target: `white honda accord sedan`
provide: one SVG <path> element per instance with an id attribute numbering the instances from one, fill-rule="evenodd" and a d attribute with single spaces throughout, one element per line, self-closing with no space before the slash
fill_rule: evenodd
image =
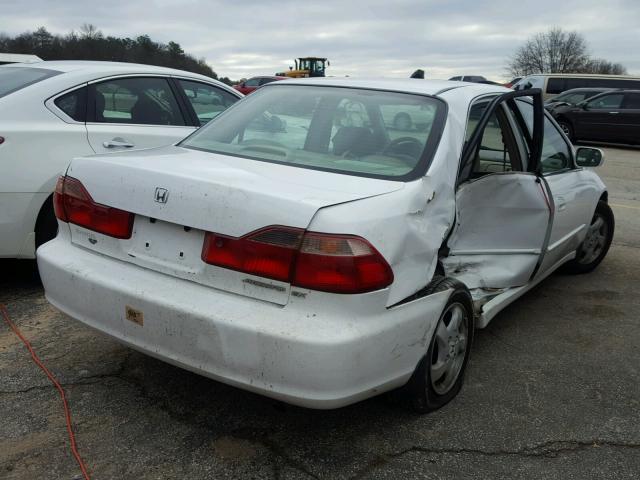
<path id="1" fill-rule="evenodd" d="M 76 156 L 174 144 L 242 97 L 237 91 L 211 78 L 188 72 L 160 67 L 127 63 L 76 61 L 46 61 L 37 63 L 0 66 L 0 258 L 34 258 L 36 247 L 55 236 L 57 225 L 52 206 L 52 193 L 58 176 L 64 172 L 71 158 Z"/>
<path id="2" fill-rule="evenodd" d="M 444 405 L 460 391 L 475 328 L 482 328 L 501 310 L 561 266 L 576 274 L 593 270 L 607 253 L 615 227 L 604 184 L 590 168 L 603 162 L 599 149 L 574 149 L 543 107 L 539 90 L 515 92 L 496 86 L 415 80 L 308 79 L 274 82 L 229 109 L 176 146 L 75 159 L 57 185 L 54 202 L 60 228 L 58 236 L 38 249 L 38 261 L 48 300 L 66 314 L 142 352 L 217 380 L 284 401 L 311 408 L 335 408 L 400 387 L 417 411 L 426 412 Z M 406 121 L 393 122 L 401 112 Z"/>

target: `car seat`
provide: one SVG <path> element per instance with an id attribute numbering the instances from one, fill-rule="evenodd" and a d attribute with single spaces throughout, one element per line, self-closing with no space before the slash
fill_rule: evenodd
<path id="1" fill-rule="evenodd" d="M 340 156 L 348 152 L 350 152 L 357 156 L 368 154 L 375 151 L 375 139 L 373 134 L 369 128 L 363 127 L 341 127 L 337 132 L 332 139 L 333 147 L 333 153 Z"/>
<path id="2" fill-rule="evenodd" d="M 104 95 L 100 92 L 96 90 L 95 93 L 95 122 L 105 122 L 104 113 L 106 103 Z"/>
<path id="3" fill-rule="evenodd" d="M 167 111 L 163 110 L 159 104 L 144 94 L 139 94 L 136 102 L 131 111 L 131 118 L 133 123 L 142 124 L 169 124 Z"/>

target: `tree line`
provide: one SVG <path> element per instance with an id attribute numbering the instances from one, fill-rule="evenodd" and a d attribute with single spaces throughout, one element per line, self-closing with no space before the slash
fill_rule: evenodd
<path id="1" fill-rule="evenodd" d="M 44 26 L 32 32 L 25 32 L 12 37 L 0 33 L 0 52 L 34 54 L 45 60 L 97 60 L 138 63 L 175 68 L 208 76 L 231 85 L 232 81 L 227 77 L 219 77 L 216 73 L 205 61 L 186 53 L 178 43 L 171 41 L 166 44 L 154 41 L 147 35 L 141 35 L 135 38 L 121 38 L 105 35 L 93 25 L 84 24 L 78 32 L 73 31 L 66 35 L 51 34 Z"/>
<path id="2" fill-rule="evenodd" d="M 599 58 L 594 58 L 589 54 L 586 39 L 579 33 L 574 31 L 568 32 L 556 27 L 546 32 L 542 32 L 532 36 L 521 46 L 517 50 L 508 62 L 507 69 L 512 76 L 525 76 L 538 73 L 577 73 L 600 74 L 626 74 L 627 70 L 622 64 Z"/>

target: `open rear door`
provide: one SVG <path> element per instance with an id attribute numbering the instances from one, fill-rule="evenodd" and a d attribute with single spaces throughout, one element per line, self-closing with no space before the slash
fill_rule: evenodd
<path id="1" fill-rule="evenodd" d="M 541 93 L 538 89 L 509 93 L 486 100 L 487 104 L 463 152 L 456 195 L 456 223 L 448 238 L 442 261 L 447 274 L 461 280 L 470 288 L 506 288 L 524 285 L 533 277 L 539 266 L 548 241 L 553 219 L 550 197 L 546 183 L 539 173 L 543 115 Z M 532 138 L 525 138 L 509 105 L 516 96 L 534 96 L 534 130 Z"/>

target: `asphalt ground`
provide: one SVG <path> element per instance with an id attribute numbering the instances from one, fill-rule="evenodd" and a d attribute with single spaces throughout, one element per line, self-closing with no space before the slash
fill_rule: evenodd
<path id="1" fill-rule="evenodd" d="M 94 479 L 312 478 L 333 479 L 378 478 L 473 479 L 640 479 L 640 159 L 640 149 L 607 149 L 605 165 L 599 171 L 609 188 L 609 201 L 617 218 L 616 235 L 609 255 L 594 273 L 578 276 L 554 275 L 498 315 L 486 329 L 477 332 L 465 385 L 456 400 L 430 415 L 418 416 L 381 397 L 335 411 L 314 411 L 294 407 L 197 376 L 131 350 L 71 320 L 47 304 L 32 262 L 0 260 L 0 302 L 6 304 L 11 316 L 67 390 L 80 451 Z M 70 453 L 61 402 L 55 390 L 8 327 L 0 321 L 0 479 L 79 479 L 81 473 Z"/>

